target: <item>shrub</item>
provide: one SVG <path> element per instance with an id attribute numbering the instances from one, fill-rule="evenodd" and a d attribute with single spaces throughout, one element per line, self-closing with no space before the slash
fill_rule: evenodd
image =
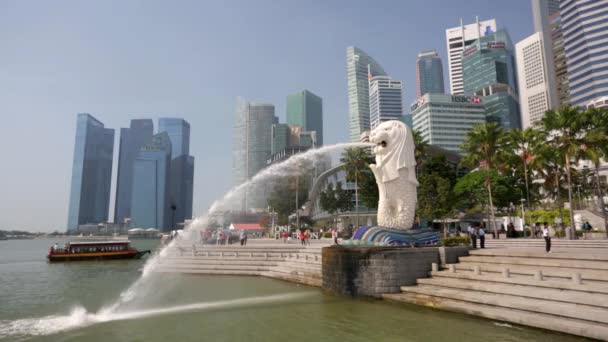
<path id="1" fill-rule="evenodd" d="M 322 235 L 323 238 L 330 238 L 332 237 L 332 233 L 330 232 L 324 232 Z"/>
<path id="2" fill-rule="evenodd" d="M 469 236 L 464 236 L 466 237 L 450 237 L 442 238 L 441 241 L 442 246 L 448 247 L 459 246 L 470 246 L 471 242 Z"/>

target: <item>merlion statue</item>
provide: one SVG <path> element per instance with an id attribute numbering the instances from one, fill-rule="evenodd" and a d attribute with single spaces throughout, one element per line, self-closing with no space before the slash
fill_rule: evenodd
<path id="1" fill-rule="evenodd" d="M 401 121 L 385 121 L 378 126 L 369 134 L 369 142 L 375 144 L 374 151 L 376 158 L 376 164 L 371 164 L 370 167 L 374 174 L 379 190 L 379 198 L 377 218 L 378 226 L 402 230 L 411 230 L 414 221 L 417 196 L 417 190 L 415 148 L 412 131 Z"/>
<path id="2" fill-rule="evenodd" d="M 412 131 L 401 121 L 388 121 L 379 125 L 369 134 L 362 135 L 362 140 L 375 144 L 374 151 L 377 163 L 369 165 L 375 176 L 379 191 L 379 198 L 377 219 L 378 225 L 373 227 L 367 226 L 358 227 L 351 239 L 344 242 L 345 245 L 386 246 L 434 246 L 439 244 L 440 237 L 439 233 L 430 228 L 413 229 L 417 196 L 417 190 L 415 148 Z"/>

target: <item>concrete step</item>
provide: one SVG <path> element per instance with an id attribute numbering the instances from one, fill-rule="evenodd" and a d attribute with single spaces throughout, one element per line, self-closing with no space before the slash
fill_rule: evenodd
<path id="1" fill-rule="evenodd" d="M 494 283 L 533 286 L 539 289 L 547 288 L 565 290 L 576 291 L 587 294 L 596 293 L 608 295 L 608 288 L 605 284 L 589 283 L 576 284 L 571 281 L 559 281 L 545 280 L 539 281 L 529 276 L 523 277 L 515 277 L 505 278 L 501 275 L 497 275 L 494 273 L 487 273 L 480 275 L 476 275 L 472 272 L 468 271 L 460 272 L 439 271 L 437 272 L 431 272 L 432 277 L 437 278 L 441 278 L 460 279 L 466 281 L 480 281 Z"/>
<path id="2" fill-rule="evenodd" d="M 608 271 L 608 261 L 581 260 L 573 259 L 564 259 L 540 257 L 529 257 L 507 256 L 492 256 L 475 254 L 468 256 L 458 258 L 461 263 L 468 262 L 517 265 L 538 266 L 542 268 L 549 267 L 563 267 L 576 269 L 576 268 L 588 270 L 601 270 Z"/>
<path id="3" fill-rule="evenodd" d="M 500 307 L 550 315 L 562 318 L 575 319 L 579 319 L 600 324 L 608 327 L 608 309 L 580 304 L 557 302 L 549 300 L 529 298 L 499 293 L 493 293 L 466 291 L 459 289 L 447 288 L 439 286 L 429 285 L 417 285 L 419 286 L 402 287 L 402 292 L 438 297 L 491 306 L 496 306 Z"/>
<path id="4" fill-rule="evenodd" d="M 489 282 L 478 280 L 469 280 L 449 278 L 433 277 L 435 278 L 419 279 L 416 282 L 421 285 L 427 285 L 475 292 L 492 293 L 502 294 L 529 298 L 538 299 L 575 304 L 583 304 L 608 309 L 608 300 L 608 295 L 604 294 L 595 294 L 591 295 L 587 292 L 576 291 L 550 288 L 539 288 L 532 285 L 493 282 Z M 402 290 L 407 291 L 404 286 Z M 608 310 L 605 312 L 608 316 Z"/>
<path id="5" fill-rule="evenodd" d="M 523 325 L 550 330 L 602 340 L 608 340 L 608 326 L 604 324 L 600 324 L 578 319 L 569 319 L 541 313 L 524 311 L 523 310 L 500 307 L 459 300 L 448 298 L 441 298 L 425 294 L 411 293 L 384 294 L 383 298 L 394 301 L 403 302 L 456 312 L 464 313 L 487 318 L 489 319 Z"/>
<path id="6" fill-rule="evenodd" d="M 168 257 L 164 258 L 159 262 L 181 262 L 185 263 L 192 262 L 218 262 L 241 263 L 239 262 L 246 263 L 271 262 L 275 263 L 282 262 L 286 259 L 282 258 L 259 258 L 255 257 L 253 258 L 245 257 L 241 258 L 227 257 L 222 258 L 220 257 L 214 257 L 192 256 L 185 256 L 181 257 L 178 256 L 174 257 Z"/>
<path id="7" fill-rule="evenodd" d="M 471 256 L 506 257 L 532 258 L 537 259 L 551 259 L 568 260 L 591 261 L 602 261 L 608 263 L 608 252 L 604 249 L 586 250 L 573 252 L 572 250 L 565 252 L 561 252 L 557 251 L 552 253 L 545 253 L 544 250 L 540 251 L 536 250 L 527 250 L 524 248 L 513 249 L 505 248 L 500 249 L 481 249 L 468 251 Z"/>
<path id="8" fill-rule="evenodd" d="M 311 286 L 320 287 L 322 286 L 322 279 L 304 276 L 296 275 L 281 272 L 272 271 L 266 272 L 261 275 L 271 278 L 283 280 L 285 281 L 294 282 Z"/>
<path id="9" fill-rule="evenodd" d="M 212 270 L 225 271 L 254 271 L 258 272 L 267 271 L 271 269 L 277 265 L 220 265 L 198 264 L 171 264 L 169 265 L 161 265 L 158 267 L 165 269 L 174 269 L 174 271 L 179 272 L 185 269 Z"/>
<path id="10" fill-rule="evenodd" d="M 482 273 L 484 272 L 502 273 L 505 268 L 509 268 L 511 273 L 533 276 L 538 270 L 542 271 L 543 276 L 551 278 L 552 277 L 556 278 L 571 279 L 574 273 L 580 273 L 583 280 L 599 281 L 604 282 L 608 282 L 608 271 L 590 270 L 586 270 L 575 268 L 555 268 L 534 266 L 503 264 L 497 264 L 481 262 L 463 262 L 458 264 L 454 264 L 456 270 L 465 271 L 473 271 L 475 266 L 479 266 Z"/>

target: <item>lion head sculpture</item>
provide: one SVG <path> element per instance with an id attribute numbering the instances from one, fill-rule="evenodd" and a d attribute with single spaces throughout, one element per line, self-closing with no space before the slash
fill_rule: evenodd
<path id="1" fill-rule="evenodd" d="M 387 121 L 382 123 L 371 131 L 369 138 L 369 142 L 375 144 L 374 151 L 376 158 L 376 168 L 382 170 L 380 182 L 386 182 L 391 181 L 399 177 L 399 170 L 405 168 L 410 169 L 408 180 L 417 184 L 415 173 L 416 160 L 415 159 L 415 148 L 412 131 L 401 121 Z"/>

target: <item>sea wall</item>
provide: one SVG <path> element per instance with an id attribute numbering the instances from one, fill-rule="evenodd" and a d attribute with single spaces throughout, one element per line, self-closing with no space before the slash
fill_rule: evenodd
<path id="1" fill-rule="evenodd" d="M 380 247 L 346 246 L 331 246 L 322 249 L 322 287 L 329 292 L 354 296 L 366 296 L 379 297 L 383 294 L 400 292 L 400 286 L 416 284 L 416 279 L 428 277 L 432 263 L 439 263 L 439 253 L 437 247 L 412 248 L 408 247 Z"/>

